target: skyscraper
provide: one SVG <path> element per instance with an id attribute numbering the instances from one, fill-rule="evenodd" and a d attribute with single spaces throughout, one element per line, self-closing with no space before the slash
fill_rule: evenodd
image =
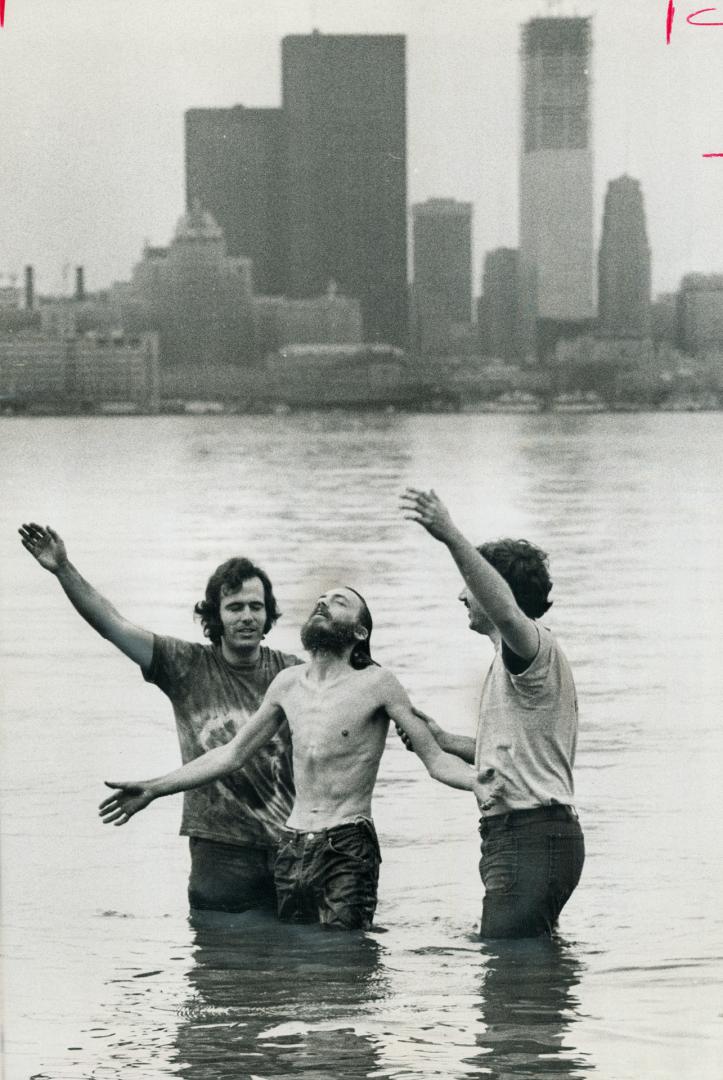
<path id="1" fill-rule="evenodd" d="M 582 322 L 593 318 L 593 186 L 590 118 L 590 77 L 591 31 L 589 18 L 533 18 L 522 28 L 523 125 L 520 176 L 520 245 L 523 297 L 522 330 L 524 349 L 529 352 L 535 349 L 540 319 L 560 323 Z"/>
<path id="2" fill-rule="evenodd" d="M 286 226 L 284 129 L 281 109 L 245 108 L 239 104 L 231 108 L 191 109 L 185 115 L 186 201 L 188 211 L 197 203 L 212 215 L 223 231 L 229 256 L 249 258 L 253 261 L 254 286 L 258 293 L 282 294 L 286 287 Z"/>
<path id="3" fill-rule="evenodd" d="M 599 335 L 606 337 L 648 338 L 651 331 L 651 272 L 650 251 L 647 238 L 643 197 L 639 181 L 625 175 L 610 182 L 606 194 L 598 267 Z"/>
<path id="4" fill-rule="evenodd" d="M 518 355 L 518 331 L 520 298 L 519 279 L 519 253 L 517 249 L 499 248 L 487 253 L 485 257 L 482 283 L 483 289 L 479 304 L 478 322 L 480 346 L 483 356 L 514 360 Z"/>
<path id="5" fill-rule="evenodd" d="M 413 249 L 414 344 L 423 353 L 449 350 L 453 324 L 469 324 L 471 320 L 471 242 L 472 204 L 451 199 L 434 198 L 412 207 L 413 231 Z"/>
<path id="6" fill-rule="evenodd" d="M 360 300 L 366 340 L 406 344 L 407 312 L 406 249 L 406 95 L 405 38 L 401 35 L 324 35 L 316 31 L 311 35 L 284 37 L 282 44 L 283 105 L 287 134 L 289 293 L 299 297 L 323 294 L 333 279 L 343 294 Z"/>

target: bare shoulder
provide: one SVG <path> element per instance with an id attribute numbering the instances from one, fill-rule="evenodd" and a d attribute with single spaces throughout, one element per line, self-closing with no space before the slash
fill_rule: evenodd
<path id="1" fill-rule="evenodd" d="M 383 668 L 375 668 L 376 673 L 377 683 L 381 695 L 385 703 L 389 703 L 407 700 L 407 694 L 399 680 L 389 669 Z"/>
<path id="2" fill-rule="evenodd" d="M 299 663 L 286 668 L 280 671 L 274 678 L 269 686 L 269 693 L 273 695 L 277 699 L 298 683 L 305 673 L 307 666 L 305 663 Z"/>

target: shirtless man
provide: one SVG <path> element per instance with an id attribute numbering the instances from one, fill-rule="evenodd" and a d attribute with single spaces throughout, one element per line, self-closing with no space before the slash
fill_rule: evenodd
<path id="1" fill-rule="evenodd" d="M 279 918 L 294 922 L 318 922 L 327 927 L 346 929 L 369 928 L 375 911 L 380 853 L 372 819 L 372 794 L 391 718 L 410 739 L 431 776 L 449 786 L 474 792 L 481 806 L 489 805 L 485 789 L 470 766 L 442 750 L 424 722 L 414 715 L 407 694 L 394 676 L 370 659 L 372 619 L 364 599 L 347 586 L 330 590 L 321 596 L 301 631 L 301 641 L 312 657 L 308 665 L 287 668 L 274 678 L 255 717 L 228 742 L 163 777 L 138 783 L 108 782 L 117 791 L 99 806 L 103 822 L 122 825 L 156 798 L 197 787 L 237 769 L 262 747 L 287 720 L 291 734 L 296 797 L 274 867 Z"/>

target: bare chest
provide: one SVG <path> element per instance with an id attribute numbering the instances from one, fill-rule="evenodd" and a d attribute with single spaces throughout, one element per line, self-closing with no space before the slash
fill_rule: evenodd
<path id="1" fill-rule="evenodd" d="M 378 745 L 383 745 L 387 725 L 379 710 L 379 697 L 372 682 L 364 678 L 364 673 L 355 673 L 335 683 L 316 683 L 301 678 L 290 690 L 283 703 L 292 737 L 295 755 L 324 759 L 378 752 Z"/>

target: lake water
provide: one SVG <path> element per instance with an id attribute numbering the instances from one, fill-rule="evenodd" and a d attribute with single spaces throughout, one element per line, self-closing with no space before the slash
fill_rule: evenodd
<path id="1" fill-rule="evenodd" d="M 291 1078 L 602 1078 L 720 1078 L 723 953 L 721 649 L 720 415 L 305 415 L 281 417 L 5 419 L 0 426 L 4 485 L 2 547 L 4 708 L 2 824 L 5 1080 Z M 574 667 L 582 710 L 576 785 L 589 854 L 581 883 L 563 914 L 558 941 L 482 944 L 474 936 L 481 905 L 475 808 L 470 795 L 438 786 L 391 733 L 374 800 L 384 858 L 375 930 L 345 937 L 249 915 L 199 927 L 189 925 L 185 896 L 187 851 L 177 834 L 180 799 L 163 800 L 123 829 L 103 829 L 96 815 L 104 778 L 151 776 L 176 765 L 178 756 L 170 706 L 125 660 L 80 621 L 53 580 L 23 551 L 14 530 L 24 520 L 48 522 L 60 531 L 78 568 L 130 618 L 154 631 L 202 640 L 190 614 L 213 567 L 231 554 L 249 554 L 269 570 L 284 614 L 269 644 L 298 651 L 298 628 L 319 590 L 342 581 L 365 593 L 375 618 L 375 655 L 400 676 L 416 703 L 457 731 L 473 733 L 480 685 L 491 654 L 487 640 L 468 632 L 454 567 L 443 548 L 399 514 L 396 496 L 406 485 L 435 486 L 471 538 L 524 535 L 550 551 L 555 603 L 549 618 Z"/>

